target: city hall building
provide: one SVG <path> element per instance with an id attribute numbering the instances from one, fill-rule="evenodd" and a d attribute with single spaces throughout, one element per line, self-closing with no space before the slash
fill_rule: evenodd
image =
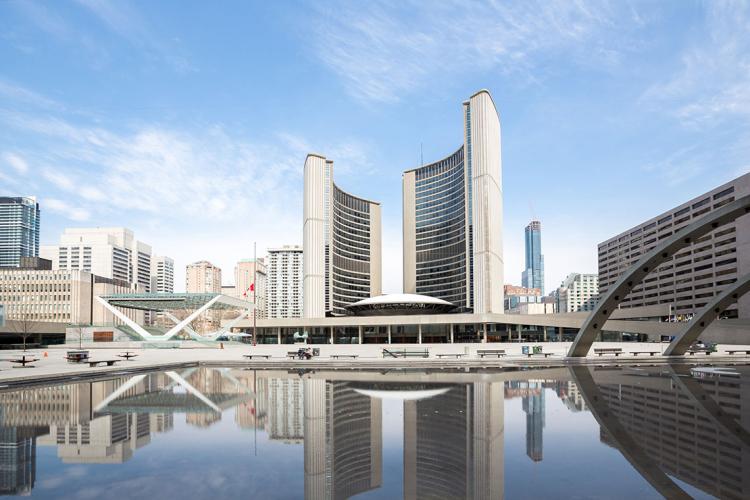
<path id="1" fill-rule="evenodd" d="M 480 313 L 499 313 L 503 311 L 502 189 L 500 121 L 492 98 L 488 91 L 482 89 L 463 103 L 464 143 L 452 154 L 438 161 L 403 173 L 403 285 L 405 293 L 422 294 L 452 302 L 460 311 Z"/>

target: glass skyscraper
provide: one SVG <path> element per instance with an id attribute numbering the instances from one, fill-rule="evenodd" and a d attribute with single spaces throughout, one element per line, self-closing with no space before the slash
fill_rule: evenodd
<path id="1" fill-rule="evenodd" d="M 533 220 L 525 227 L 525 269 L 522 275 L 522 286 L 526 288 L 537 288 L 541 290 L 541 294 L 544 295 L 544 259 L 541 250 L 541 221 Z"/>
<path id="2" fill-rule="evenodd" d="M 21 257 L 35 257 L 39 256 L 40 209 L 35 197 L 0 197 L 0 267 L 19 267 Z"/>

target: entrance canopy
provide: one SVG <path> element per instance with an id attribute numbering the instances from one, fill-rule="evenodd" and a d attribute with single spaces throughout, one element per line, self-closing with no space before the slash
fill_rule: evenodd
<path id="1" fill-rule="evenodd" d="M 113 306 L 117 307 L 150 311 L 158 311 L 188 309 L 200 309 L 213 300 L 212 309 L 245 309 L 252 308 L 251 302 L 234 297 L 217 293 L 136 293 L 134 294 L 120 294 L 100 296 L 106 301 Z"/>
<path id="2" fill-rule="evenodd" d="M 216 293 L 146 293 L 142 294 L 124 294 L 97 296 L 96 300 L 132 329 L 145 341 L 167 341 L 184 329 L 194 340 L 216 340 L 229 331 L 237 323 L 241 321 L 251 313 L 255 306 L 252 302 Z M 201 337 L 188 325 L 201 314 L 210 308 L 226 310 L 240 310 L 238 317 L 223 326 L 220 330 L 209 336 Z M 135 309 L 151 311 L 160 311 L 177 324 L 163 335 L 153 335 L 125 315 L 117 308 Z M 181 320 L 171 315 L 168 311 L 178 309 L 194 310 L 191 314 Z"/>

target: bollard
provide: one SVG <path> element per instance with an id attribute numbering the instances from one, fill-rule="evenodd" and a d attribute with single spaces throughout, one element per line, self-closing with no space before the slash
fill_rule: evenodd
<path id="1" fill-rule="evenodd" d="M 223 342 L 221 342 L 220 345 L 220 349 L 224 350 L 222 349 L 224 349 Z"/>

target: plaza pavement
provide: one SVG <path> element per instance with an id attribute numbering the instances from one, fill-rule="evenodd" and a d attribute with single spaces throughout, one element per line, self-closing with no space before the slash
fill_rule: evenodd
<path id="1" fill-rule="evenodd" d="M 102 366 L 92 368 L 87 364 L 70 363 L 65 359 L 66 351 L 78 349 L 78 345 L 63 345 L 25 351 L 16 350 L 0 351 L 0 390 L 4 384 L 29 383 L 45 383 L 63 380 L 72 380 L 109 374 L 200 364 L 278 369 L 443 369 L 480 368 L 515 368 L 529 366 L 560 366 L 567 363 L 624 364 L 640 363 L 644 364 L 663 363 L 668 360 L 658 355 L 632 355 L 632 351 L 665 351 L 667 343 L 635 343 L 599 342 L 594 344 L 588 357 L 584 359 L 564 359 L 571 342 L 462 344 L 335 344 L 310 345 L 319 350 L 321 355 L 310 360 L 289 360 L 286 352 L 298 350 L 296 345 L 257 345 L 233 343 L 199 344 L 186 341 L 181 348 L 142 348 L 141 343 L 125 343 L 84 345 L 90 352 L 90 360 L 122 359 L 116 356 L 127 350 L 139 355 L 131 360 L 123 360 L 110 367 Z M 717 352 L 710 355 L 700 354 L 676 358 L 680 362 L 716 363 L 721 362 L 750 363 L 750 356 L 725 354 L 726 349 L 750 348 L 750 346 L 720 345 Z M 393 350 L 429 350 L 430 358 L 383 358 L 382 348 Z M 543 352 L 554 353 L 549 359 L 534 355 L 531 359 L 522 354 L 521 347 L 541 344 Z M 479 358 L 475 352 L 479 349 L 504 349 L 507 356 L 500 358 Z M 18 367 L 8 360 L 18 358 L 23 354 L 40 359 L 31 367 Z M 596 356 L 593 349 L 603 347 L 620 347 L 625 353 L 617 357 L 612 355 Z M 248 360 L 242 356 L 250 353 L 271 355 L 269 360 Z M 357 354 L 357 359 L 332 359 L 335 354 Z M 439 358 L 437 354 L 454 354 L 464 354 L 459 358 Z"/>

